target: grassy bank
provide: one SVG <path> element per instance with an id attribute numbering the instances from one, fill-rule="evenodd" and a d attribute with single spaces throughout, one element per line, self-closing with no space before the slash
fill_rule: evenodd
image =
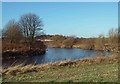
<path id="1" fill-rule="evenodd" d="M 19 74 L 15 76 L 11 75 L 7 75 L 3 77 L 3 81 L 6 82 L 53 82 L 51 81 L 58 82 L 66 82 L 70 81 L 77 82 L 116 82 L 118 79 L 118 68 L 117 63 L 111 63 L 107 64 L 102 64 L 96 65 L 98 64 L 93 65 L 93 64 L 88 65 L 84 64 L 86 65 L 80 65 L 76 67 L 74 66 L 67 66 L 59 68 L 55 68 L 55 69 L 52 68 L 44 70 L 45 71 L 34 72 L 22 74 Z"/>
<path id="2" fill-rule="evenodd" d="M 11 67 L 8 68 L 3 70 L 3 82 L 117 82 L 118 80 L 118 65 L 117 61 L 118 57 L 116 56 L 112 56 L 108 57 L 99 57 L 87 59 L 71 61 L 70 60 L 61 62 L 52 63 L 48 64 L 34 65 L 20 66 L 22 65 Z"/>

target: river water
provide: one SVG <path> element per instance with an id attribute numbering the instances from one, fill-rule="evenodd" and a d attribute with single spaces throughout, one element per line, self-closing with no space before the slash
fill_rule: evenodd
<path id="1" fill-rule="evenodd" d="M 31 56 L 27 57 L 22 57 L 18 59 L 9 60 L 5 61 L 3 61 L 3 65 L 15 65 L 17 63 L 25 63 L 29 64 L 33 63 L 38 64 L 47 63 L 59 61 L 67 60 L 69 59 L 74 60 L 78 59 L 91 57 L 96 56 L 98 56 L 99 53 L 103 53 L 104 56 L 109 56 L 110 53 L 109 52 L 101 51 L 89 50 L 85 50 L 73 48 L 72 49 L 60 48 L 47 48 L 46 51 L 47 52 L 43 55 L 33 56 L 29 57 Z"/>
<path id="2" fill-rule="evenodd" d="M 91 50 L 85 50 L 73 48 L 72 49 L 60 48 L 48 48 L 47 47 L 46 52 L 44 55 L 36 56 L 33 57 L 33 60 L 38 64 L 52 62 L 61 61 L 69 59 L 74 60 L 82 58 L 90 57 L 94 56 L 98 56 L 98 54 L 103 53 L 103 55 L 107 56 L 111 53 L 107 52 L 106 52 Z"/>

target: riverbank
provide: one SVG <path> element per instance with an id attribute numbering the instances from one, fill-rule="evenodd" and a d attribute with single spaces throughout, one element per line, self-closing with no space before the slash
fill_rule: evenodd
<path id="1" fill-rule="evenodd" d="M 8 43 L 3 41 L 2 44 L 2 53 L 3 59 L 10 58 L 11 57 L 26 56 L 32 56 L 37 55 L 44 54 L 46 50 L 46 47 L 43 42 L 39 41 L 35 41 L 33 45 L 30 47 L 28 45 L 20 43 L 19 45 L 15 43 Z"/>
<path id="2" fill-rule="evenodd" d="M 73 61 L 69 60 L 60 62 L 51 63 L 47 64 L 31 65 L 24 66 L 20 65 L 11 67 L 4 69 L 3 70 L 3 82 L 22 82 L 96 82 L 94 81 L 101 82 L 117 82 L 118 78 L 118 56 L 116 55 L 112 55 L 108 57 L 97 57 L 89 58 L 78 60 Z"/>
<path id="3" fill-rule="evenodd" d="M 23 74 L 19 74 L 15 76 L 9 75 L 3 76 L 3 82 L 117 82 L 118 80 L 118 68 L 117 63 L 110 63 L 106 64 L 92 65 L 86 65 L 76 66 L 78 67 L 70 66 L 72 67 L 66 66 L 67 67 L 52 69 L 54 68 L 47 69 L 41 72 L 34 72 Z"/>
<path id="4" fill-rule="evenodd" d="M 106 51 L 115 52 L 119 52 L 118 48 L 120 48 L 120 47 L 117 40 L 118 40 L 118 38 L 116 39 L 112 39 L 115 41 L 110 41 L 110 38 L 104 38 L 106 37 L 98 38 L 84 38 L 72 37 L 68 36 L 56 35 L 45 35 L 35 38 L 39 40 L 40 38 L 41 40 L 47 47 L 56 48 L 76 48 L 88 50 L 95 50 Z"/>
<path id="5" fill-rule="evenodd" d="M 9 57 L 9 58 L 13 57 L 26 56 L 31 56 L 44 54 L 46 51 L 46 49 L 29 49 L 31 50 L 21 51 L 8 51 L 2 52 L 3 58 L 5 58 Z"/>

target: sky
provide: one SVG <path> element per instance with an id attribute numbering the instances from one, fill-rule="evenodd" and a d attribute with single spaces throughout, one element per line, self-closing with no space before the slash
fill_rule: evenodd
<path id="1" fill-rule="evenodd" d="M 2 0 L 0 1 L 7 2 L 119 2 L 119 0 Z"/>
<path id="2" fill-rule="evenodd" d="M 29 13 L 34 13 L 38 15 L 42 20 L 44 25 L 43 29 L 46 34 L 58 34 L 67 36 L 74 35 L 78 37 L 96 37 L 100 34 L 102 34 L 107 35 L 109 30 L 109 29 L 118 27 L 118 3 L 116 2 L 33 2 L 35 3 L 31 2 L 3 2 L 2 5 L 2 26 L 4 27 L 7 23 L 9 20 L 14 19 L 17 21 L 18 21 L 21 15 Z"/>

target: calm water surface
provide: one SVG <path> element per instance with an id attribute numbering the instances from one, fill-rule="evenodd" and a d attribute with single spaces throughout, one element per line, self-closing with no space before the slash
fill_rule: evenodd
<path id="1" fill-rule="evenodd" d="M 33 57 L 33 60 L 38 64 L 52 62 L 61 61 L 69 59 L 74 60 L 82 58 L 90 57 L 95 56 L 96 56 L 102 51 L 89 50 L 85 50 L 73 48 L 72 49 L 60 48 L 48 48 L 47 47 L 46 52 L 44 55 L 36 56 Z M 101 52 L 106 56 L 107 56 L 111 53 L 108 52 Z"/>
<path id="2" fill-rule="evenodd" d="M 3 66 L 9 66 L 18 64 L 22 63 L 29 64 L 35 63 L 36 64 L 48 63 L 52 62 L 61 61 L 69 59 L 74 60 L 82 58 L 86 58 L 94 56 L 98 56 L 99 52 L 100 54 L 101 52 L 102 51 L 89 50 L 85 50 L 73 48 L 72 49 L 60 48 L 47 48 L 46 51 L 47 52 L 43 55 L 34 56 L 30 57 L 31 56 L 27 57 L 23 57 L 23 56 L 17 59 L 15 59 L 7 60 L 3 61 Z M 108 52 L 102 52 L 105 56 L 107 56 L 111 53 Z"/>

